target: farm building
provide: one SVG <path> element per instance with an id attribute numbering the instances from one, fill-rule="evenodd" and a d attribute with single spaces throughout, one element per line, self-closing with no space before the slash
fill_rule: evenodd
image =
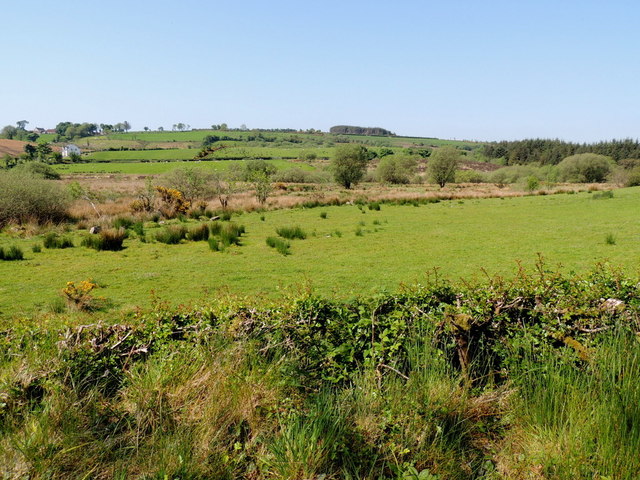
<path id="1" fill-rule="evenodd" d="M 66 158 L 75 153 L 75 154 L 79 155 L 81 154 L 81 150 L 77 145 L 73 144 L 68 144 L 62 148 L 62 154 L 63 158 Z"/>

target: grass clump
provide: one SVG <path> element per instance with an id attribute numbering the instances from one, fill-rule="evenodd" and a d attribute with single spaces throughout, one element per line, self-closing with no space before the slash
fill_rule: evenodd
<path id="1" fill-rule="evenodd" d="M 45 248 L 50 249 L 58 249 L 73 248 L 74 244 L 70 238 L 61 236 L 54 232 L 49 232 L 44 236 L 43 240 L 43 244 Z"/>
<path id="2" fill-rule="evenodd" d="M 240 238 L 245 232 L 245 228 L 243 225 L 239 225 L 233 222 L 225 223 L 215 222 L 209 226 L 210 235 L 208 240 L 210 249 L 213 251 L 223 251 L 228 247 L 232 245 L 241 245 Z"/>
<path id="3" fill-rule="evenodd" d="M 380 202 L 370 202 L 368 205 L 368 209 L 374 211 L 380 211 L 381 207 Z"/>
<path id="4" fill-rule="evenodd" d="M 0 260 L 7 261 L 23 260 L 24 256 L 23 252 L 18 246 L 12 245 L 5 250 L 0 246 Z"/>
<path id="5" fill-rule="evenodd" d="M 301 227 L 297 226 L 287 226 L 283 227 L 276 228 L 277 235 L 283 238 L 291 240 L 296 239 L 306 239 L 307 235 L 302 229 Z"/>
<path id="6" fill-rule="evenodd" d="M 326 219 L 328 215 L 326 211 L 322 211 L 320 214 L 320 218 L 325 219 Z"/>
<path id="7" fill-rule="evenodd" d="M 127 235 L 125 228 L 121 227 L 120 228 L 108 229 L 100 231 L 97 235 L 92 235 L 85 237 L 82 241 L 83 246 L 99 251 L 119 251 L 123 249 L 123 242 Z"/>
<path id="8" fill-rule="evenodd" d="M 610 233 L 607 233 L 605 237 L 605 244 L 610 245 L 615 245 L 616 243 L 616 238 L 614 234 Z"/>
<path id="9" fill-rule="evenodd" d="M 269 247 L 274 248 L 280 253 L 285 256 L 290 254 L 290 243 L 280 238 L 276 237 L 267 237 L 266 243 Z"/>
<path id="10" fill-rule="evenodd" d="M 612 190 L 605 190 L 607 191 L 598 192 L 593 194 L 591 198 L 595 200 L 600 199 L 609 199 L 614 198 L 614 194 Z"/>
<path id="11" fill-rule="evenodd" d="M 166 244 L 179 244 L 182 240 L 186 238 L 187 234 L 187 228 L 181 225 L 173 225 L 156 232 L 155 237 L 156 241 Z"/>
<path id="12" fill-rule="evenodd" d="M 33 244 L 32 247 L 32 252 L 35 253 L 40 253 L 42 250 L 42 248 L 40 244 Z"/>
<path id="13" fill-rule="evenodd" d="M 208 240 L 210 233 L 208 224 L 202 224 L 197 226 L 190 229 L 187 234 L 187 239 L 194 241 L 204 241 Z"/>

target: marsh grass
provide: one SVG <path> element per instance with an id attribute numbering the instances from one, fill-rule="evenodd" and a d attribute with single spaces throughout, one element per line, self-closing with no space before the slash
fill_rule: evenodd
<path id="1" fill-rule="evenodd" d="M 101 231 L 97 234 L 94 235 L 90 234 L 84 237 L 81 242 L 82 246 L 88 247 L 98 251 L 119 251 L 123 249 L 123 243 L 127 236 L 127 232 L 123 226 L 119 228 L 107 229 Z"/>
<path id="2" fill-rule="evenodd" d="M 271 236 L 266 238 L 266 244 L 270 247 L 276 249 L 280 253 L 285 256 L 290 254 L 290 243 L 280 238 Z"/>
<path id="3" fill-rule="evenodd" d="M 200 224 L 200 225 L 193 227 L 188 231 L 187 235 L 187 239 L 193 241 L 207 241 L 209 237 L 210 233 L 209 226 L 206 224 Z"/>
<path id="4" fill-rule="evenodd" d="M 182 225 L 171 225 L 155 233 L 155 238 L 157 242 L 168 244 L 179 244 L 182 240 L 186 238 L 188 232 L 186 227 Z"/>
<path id="5" fill-rule="evenodd" d="M 23 260 L 24 256 L 23 252 L 18 246 L 12 245 L 5 249 L 0 246 L 0 260 L 7 261 Z"/>
<path id="6" fill-rule="evenodd" d="M 49 232 L 44 236 L 43 240 L 43 244 L 45 248 L 50 249 L 60 249 L 73 248 L 74 246 L 73 241 L 67 237 L 61 236 L 54 232 Z"/>
<path id="7" fill-rule="evenodd" d="M 299 239 L 303 240 L 307 238 L 307 234 L 300 226 L 296 225 L 297 226 L 288 226 L 278 227 L 276 230 L 277 235 L 283 238 L 291 240 L 295 239 Z"/>

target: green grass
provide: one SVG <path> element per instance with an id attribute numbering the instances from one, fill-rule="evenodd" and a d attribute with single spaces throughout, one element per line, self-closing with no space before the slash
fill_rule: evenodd
<path id="1" fill-rule="evenodd" d="M 165 173 L 174 169 L 187 166 L 197 168 L 203 168 L 218 171 L 227 170 L 231 164 L 243 160 L 218 160 L 214 161 L 186 161 L 130 162 L 88 163 L 65 165 L 54 165 L 55 170 L 62 174 L 103 173 L 144 174 L 152 175 Z M 311 171 L 315 168 L 305 163 L 282 160 L 266 160 L 271 164 L 275 166 L 279 169 L 286 169 L 295 167 Z"/>
<path id="2" fill-rule="evenodd" d="M 364 216 L 356 206 L 322 207 L 328 214 L 326 219 L 320 218 L 317 208 L 269 211 L 269 222 L 260 221 L 261 212 L 240 215 L 237 221 L 247 227 L 240 247 L 232 246 L 221 254 L 212 253 L 202 242 L 189 242 L 178 245 L 143 243 L 136 239 L 127 239 L 121 252 L 97 252 L 82 248 L 30 252 L 31 245 L 41 239 L 0 236 L 0 246 L 17 245 L 25 252 L 25 261 L 0 263 L 0 311 L 5 315 L 39 308 L 54 299 L 67 282 L 95 278 L 103 285 L 100 293 L 122 308 L 149 304 L 152 290 L 160 297 L 176 303 L 201 300 L 222 289 L 246 295 L 278 295 L 279 288 L 310 284 L 321 294 L 343 298 L 385 289 L 397 289 L 400 283 L 419 283 L 439 269 L 438 275 L 452 279 L 483 277 L 482 269 L 498 274 L 509 275 L 515 273 L 519 260 L 530 267 L 541 253 L 550 266 L 562 265 L 561 270 L 587 271 L 597 262 L 607 260 L 634 274 L 640 264 L 640 224 L 637 220 L 637 207 L 640 202 L 640 187 L 616 190 L 615 197 L 603 202 L 592 202 L 590 194 L 533 196 L 520 198 L 468 200 L 463 204 L 447 201 L 418 207 L 385 205 L 380 211 L 368 211 Z M 275 255 L 265 241 L 277 228 L 296 224 L 305 231 L 315 233 L 295 246 L 295 254 L 286 257 Z M 351 232 L 364 219 L 366 236 L 360 237 L 350 234 L 339 236 L 335 232 Z M 603 240 L 611 231 L 616 233 L 616 246 L 607 245 Z M 147 223 L 144 230 L 153 239 L 158 227 Z M 200 223 L 193 221 L 185 225 L 191 227 Z M 74 239 L 77 244 L 81 235 L 77 233 Z"/>

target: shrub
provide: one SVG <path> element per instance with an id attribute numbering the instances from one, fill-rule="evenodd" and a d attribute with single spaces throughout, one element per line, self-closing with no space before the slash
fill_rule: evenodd
<path id="1" fill-rule="evenodd" d="M 0 171 L 0 227 L 12 222 L 19 223 L 35 222 L 41 224 L 51 222 L 57 223 L 68 219 L 67 208 L 69 204 L 69 198 L 63 188 L 54 181 L 46 180 L 24 172 Z"/>
<path id="2" fill-rule="evenodd" d="M 584 153 L 567 157 L 558 164 L 558 168 L 561 180 L 569 182 L 579 183 L 604 182 L 612 170 L 615 164 L 611 158 L 601 155 L 590 153 Z"/>
<path id="3" fill-rule="evenodd" d="M 267 237 L 266 243 L 269 247 L 274 248 L 280 253 L 285 256 L 290 254 L 290 243 L 280 238 L 276 237 Z"/>
<path id="4" fill-rule="evenodd" d="M 625 186 L 630 187 L 636 186 L 640 186 L 640 167 L 637 167 L 632 169 L 629 173 L 625 183 Z"/>
<path id="5" fill-rule="evenodd" d="M 379 181 L 395 184 L 408 184 L 415 173 L 417 162 L 414 157 L 403 155 L 390 155 L 381 159 L 376 171 L 376 175 Z"/>
<path id="6" fill-rule="evenodd" d="M 35 177 L 51 180 L 55 180 L 60 179 L 60 174 L 56 171 L 49 165 L 42 162 L 36 161 L 31 161 L 22 164 L 15 168 L 17 171 L 26 173 Z"/>
<path id="7" fill-rule="evenodd" d="M 540 185 L 539 182 L 538 178 L 532 175 L 533 176 L 529 176 L 526 180 L 526 185 L 525 187 L 527 191 L 532 192 L 538 189 Z"/>
<path id="8" fill-rule="evenodd" d="M 93 297 L 90 293 L 99 286 L 91 280 L 84 280 L 77 284 L 74 282 L 67 282 L 66 286 L 61 292 L 63 297 L 66 301 L 68 306 L 72 309 L 82 311 L 92 311 L 101 307 L 105 299 Z"/>
<path id="9" fill-rule="evenodd" d="M 18 246 L 12 245 L 5 250 L 0 247 L 0 260 L 9 261 L 19 260 L 23 260 L 24 256 L 22 251 Z"/>
<path id="10" fill-rule="evenodd" d="M 293 226 L 291 227 L 280 227 L 276 229 L 276 233 L 281 237 L 292 240 L 293 239 L 305 239 L 307 236 L 305 232 L 298 226 Z"/>
<path id="11" fill-rule="evenodd" d="M 116 229 L 110 229 L 102 230 L 98 235 L 89 235 L 82 240 L 82 245 L 89 248 L 92 248 L 98 251 L 119 251 L 123 249 L 123 242 L 126 237 L 126 231 L 123 227 Z"/>
<path id="12" fill-rule="evenodd" d="M 178 244 L 181 240 L 186 238 L 187 230 L 184 226 L 180 225 L 175 225 L 165 228 L 158 232 L 156 232 L 155 239 L 159 242 L 167 244 Z"/>
<path id="13" fill-rule="evenodd" d="M 74 247 L 72 240 L 67 237 L 60 237 L 57 233 L 53 232 L 48 232 L 43 239 L 43 244 L 45 248 L 50 249 L 61 249 L 70 248 Z"/>
<path id="14" fill-rule="evenodd" d="M 187 234 L 187 239 L 194 241 L 204 241 L 208 240 L 209 236 L 209 226 L 206 224 L 202 224 L 189 230 Z"/>

